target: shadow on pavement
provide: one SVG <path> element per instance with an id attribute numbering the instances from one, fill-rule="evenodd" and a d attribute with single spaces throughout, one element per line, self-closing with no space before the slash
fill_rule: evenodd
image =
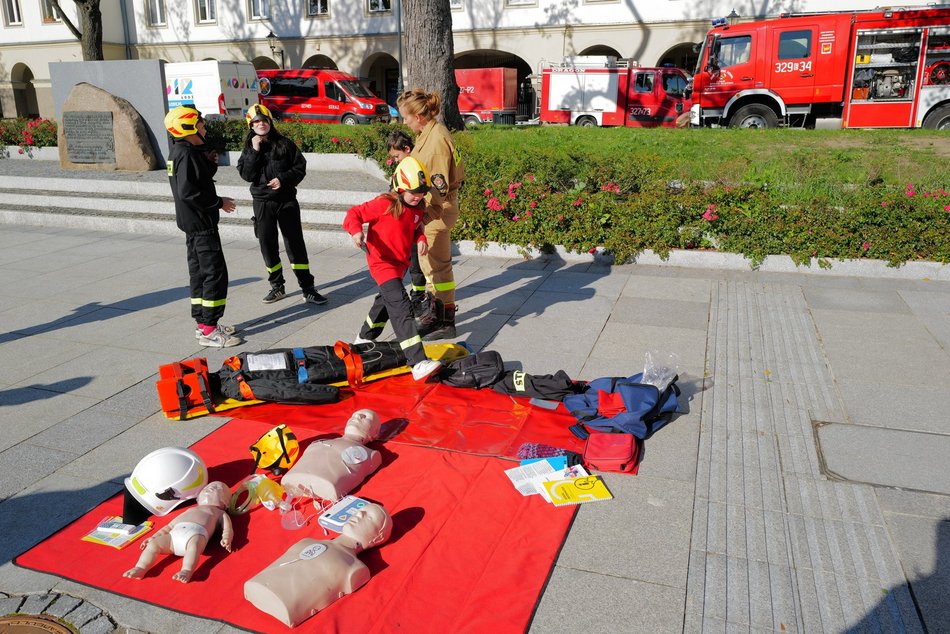
<path id="1" fill-rule="evenodd" d="M 5 390 L 0 390 L 0 407 L 19 405 L 55 397 L 73 391 L 91 383 L 93 377 L 82 376 L 46 384 L 36 384 L 12 388 Z"/>

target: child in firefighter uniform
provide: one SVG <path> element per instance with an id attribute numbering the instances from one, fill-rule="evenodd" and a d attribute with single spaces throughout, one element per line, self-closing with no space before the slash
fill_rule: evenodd
<path id="1" fill-rule="evenodd" d="M 270 304 L 286 297 L 283 272 L 278 243 L 278 230 L 283 235 L 286 252 L 306 303 L 325 304 L 328 300 L 315 289 L 302 229 L 300 207 L 296 197 L 296 186 L 305 178 L 307 162 L 294 142 L 280 134 L 274 126 L 270 111 L 262 104 L 254 104 L 246 112 L 248 130 L 244 147 L 237 166 L 240 177 L 249 182 L 253 203 L 255 236 L 258 238 L 271 289 L 261 301 Z"/>
<path id="2" fill-rule="evenodd" d="M 228 347 L 240 344 L 242 340 L 234 335 L 235 327 L 218 324 L 225 311 L 228 283 L 228 273 L 218 229 L 220 210 L 230 213 L 235 210 L 235 200 L 217 196 L 213 177 L 217 170 L 217 163 L 205 146 L 205 124 L 200 112 L 191 104 L 174 107 L 164 118 L 165 126 L 174 139 L 167 162 L 167 171 L 175 204 L 177 226 L 185 233 L 190 284 L 191 314 L 196 322 L 195 334 L 200 345 L 211 347 Z"/>
<path id="3" fill-rule="evenodd" d="M 429 188 L 426 170 L 415 158 L 409 157 L 399 163 L 392 177 L 392 190 L 368 202 L 355 206 L 348 210 L 343 225 L 356 247 L 366 250 L 370 275 L 379 286 L 379 291 L 357 338 L 354 343 L 369 343 L 379 337 L 387 321 L 391 320 L 398 341 L 412 370 L 413 378 L 421 382 L 442 369 L 441 363 L 427 358 L 422 341 L 412 316 L 411 305 L 402 282 L 409 264 L 410 249 L 416 248 L 421 258 L 427 253 L 427 243 L 421 224 L 425 206 L 425 195 Z M 364 234 L 363 223 L 369 223 L 368 232 Z"/>

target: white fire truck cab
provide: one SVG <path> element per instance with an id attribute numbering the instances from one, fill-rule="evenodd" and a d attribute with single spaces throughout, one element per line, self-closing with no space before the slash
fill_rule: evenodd
<path id="1" fill-rule="evenodd" d="M 702 46 L 692 86 L 691 124 L 770 128 L 782 124 L 808 127 L 828 123 L 835 127 L 854 128 L 888 127 L 950 129 L 950 5 L 941 7 L 790 14 L 775 19 L 730 25 L 723 19 L 715 21 Z"/>

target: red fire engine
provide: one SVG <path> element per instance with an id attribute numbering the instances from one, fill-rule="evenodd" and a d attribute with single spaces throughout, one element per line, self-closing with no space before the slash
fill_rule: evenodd
<path id="1" fill-rule="evenodd" d="M 692 88 L 691 124 L 771 128 L 783 123 L 788 125 L 857 128 L 894 127 L 950 129 L 950 6 L 924 8 L 790 14 L 774 19 L 731 25 L 717 19 L 702 45 Z"/>
<path id="2" fill-rule="evenodd" d="M 678 116 L 688 108 L 686 89 L 688 77 L 682 70 L 675 68 L 640 68 L 633 61 L 604 56 L 580 56 L 543 66 L 541 72 L 540 119 L 542 123 L 556 123 L 585 126 L 673 127 Z"/>
<path id="3" fill-rule="evenodd" d="M 498 121 L 500 123 L 515 124 L 518 102 L 518 91 L 517 70 L 513 68 L 486 68 L 455 69 L 456 82 L 459 86 L 458 107 L 462 118 L 466 125 Z"/>

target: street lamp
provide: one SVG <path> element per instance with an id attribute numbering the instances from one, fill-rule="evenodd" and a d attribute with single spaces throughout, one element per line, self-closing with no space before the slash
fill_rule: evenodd
<path id="1" fill-rule="evenodd" d="M 733 8 L 728 16 L 727 15 L 727 20 L 730 26 L 734 26 L 738 21 L 740 17 L 738 13 Z"/>
<path id="2" fill-rule="evenodd" d="M 279 41 L 277 36 L 271 30 L 266 37 L 269 47 L 273 55 L 280 55 L 280 68 L 283 69 L 284 67 L 284 50 L 281 48 L 277 48 L 278 43 Z"/>

